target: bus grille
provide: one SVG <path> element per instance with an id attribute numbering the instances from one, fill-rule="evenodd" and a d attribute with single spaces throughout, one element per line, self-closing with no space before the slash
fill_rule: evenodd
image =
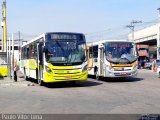
<path id="1" fill-rule="evenodd" d="M 80 69 L 78 69 L 72 70 L 74 69 L 70 70 L 66 69 L 68 70 L 54 70 L 54 74 L 76 74 L 80 73 Z"/>

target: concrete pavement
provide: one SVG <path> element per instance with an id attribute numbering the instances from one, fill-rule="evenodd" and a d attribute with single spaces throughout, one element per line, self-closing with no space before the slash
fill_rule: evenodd
<path id="1" fill-rule="evenodd" d="M 16 82 L 9 77 L 0 77 L 0 86 L 33 86 L 36 84 L 29 81 L 26 81 L 23 76 L 23 75 L 19 70 L 17 73 L 17 82 Z"/>

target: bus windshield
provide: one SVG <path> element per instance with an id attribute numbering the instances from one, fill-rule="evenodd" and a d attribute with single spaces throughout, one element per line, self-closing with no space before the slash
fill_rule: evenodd
<path id="1" fill-rule="evenodd" d="M 86 45 L 85 41 L 81 40 L 82 41 L 76 40 L 54 40 L 46 42 L 45 47 L 46 61 L 53 64 L 68 65 L 77 65 L 83 63 L 85 60 L 86 62 L 86 55 L 85 51 Z"/>
<path id="2" fill-rule="evenodd" d="M 136 53 L 134 48 L 134 44 L 130 42 L 107 42 L 105 45 L 105 49 L 106 59 L 111 62 L 114 63 L 120 64 L 119 63 L 125 64 L 135 62 L 133 61 L 137 60 L 137 56 L 136 58 L 135 54 Z"/>

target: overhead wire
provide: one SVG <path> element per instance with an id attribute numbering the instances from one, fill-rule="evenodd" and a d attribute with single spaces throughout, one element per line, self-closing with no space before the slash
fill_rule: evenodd
<path id="1" fill-rule="evenodd" d="M 121 38 L 119 39 L 123 38 L 121 39 L 127 39 L 129 33 L 130 33 L 127 28 L 126 26 L 121 26 L 123 27 L 119 27 L 115 28 L 117 27 L 110 29 L 112 28 L 110 28 L 103 30 L 95 32 L 87 33 L 85 34 L 89 42 L 90 41 L 96 41 L 100 39 L 116 39 Z M 140 24 L 136 24 L 136 30 L 143 29 L 147 27 L 158 23 L 158 19 L 155 19 L 150 21 L 144 22 L 143 22 Z"/>

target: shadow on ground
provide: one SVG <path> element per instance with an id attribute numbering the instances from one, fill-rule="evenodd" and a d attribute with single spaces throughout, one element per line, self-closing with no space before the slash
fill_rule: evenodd
<path id="1" fill-rule="evenodd" d="M 69 88 L 84 87 L 90 87 L 97 86 L 102 84 L 104 83 L 100 83 L 97 81 L 70 81 L 66 82 L 60 82 L 48 83 L 44 83 L 44 86 L 48 88 Z M 37 81 L 34 79 L 30 79 L 27 81 L 29 81 L 37 85 L 38 85 Z"/>
<path id="2" fill-rule="evenodd" d="M 105 77 L 101 77 L 100 76 L 99 81 L 110 82 L 136 82 L 144 80 L 144 78 L 131 77 L 121 78 L 109 78 Z M 96 80 L 95 77 L 96 76 L 93 76 L 89 75 L 89 78 L 91 78 L 95 80 Z"/>
<path id="3" fill-rule="evenodd" d="M 4 77 L 0 77 L 0 80 L 4 80 Z"/>

